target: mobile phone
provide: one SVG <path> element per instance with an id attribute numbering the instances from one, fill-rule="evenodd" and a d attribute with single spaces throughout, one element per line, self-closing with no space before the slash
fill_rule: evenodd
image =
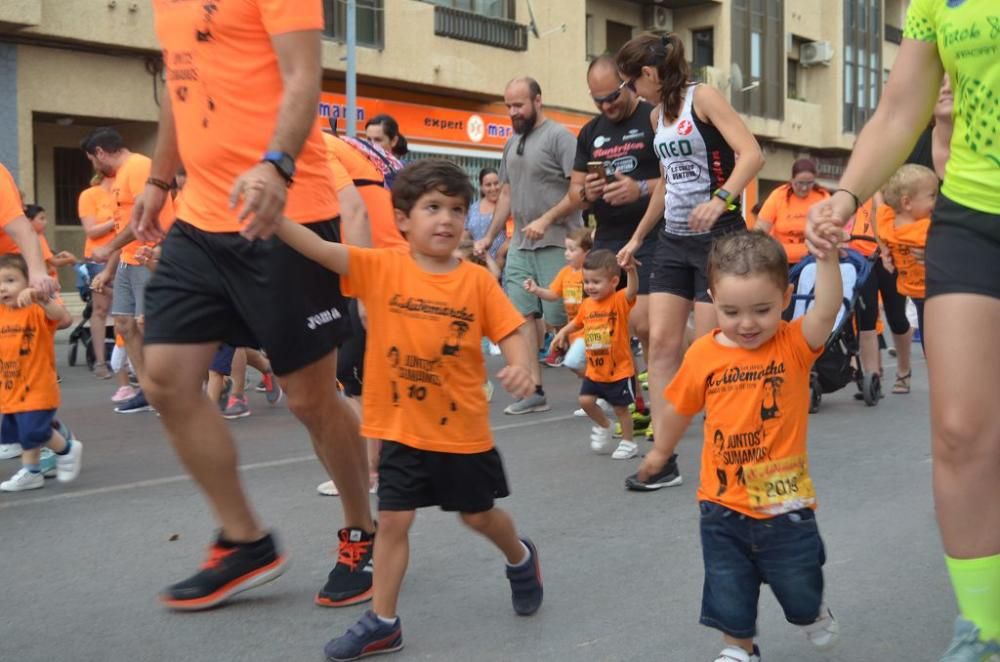
<path id="1" fill-rule="evenodd" d="M 602 161 L 592 161 L 587 163 L 588 172 L 599 176 L 603 176 L 608 183 L 615 181 L 614 170 L 612 165 L 610 162 Z"/>

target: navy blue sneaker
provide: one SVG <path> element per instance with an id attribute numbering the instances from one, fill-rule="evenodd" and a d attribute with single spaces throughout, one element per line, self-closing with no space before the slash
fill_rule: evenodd
<path id="1" fill-rule="evenodd" d="M 521 539 L 530 552 L 530 558 L 518 566 L 507 566 L 506 574 L 511 586 L 513 608 L 518 615 L 527 616 L 534 614 L 541 606 L 543 598 L 543 586 L 537 549 L 528 538 Z"/>
<path id="2" fill-rule="evenodd" d="M 401 621 L 398 616 L 392 624 L 384 623 L 373 611 L 369 610 L 344 634 L 328 642 L 324 648 L 324 652 L 329 662 L 346 662 L 363 658 L 368 656 L 396 652 L 403 648 Z"/>
<path id="3" fill-rule="evenodd" d="M 134 397 L 122 403 L 113 410 L 117 413 L 128 414 L 151 411 L 153 410 L 152 406 L 148 403 L 141 388 Z"/>

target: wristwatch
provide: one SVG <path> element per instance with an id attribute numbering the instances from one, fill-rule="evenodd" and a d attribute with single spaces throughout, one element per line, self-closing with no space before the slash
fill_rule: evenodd
<path id="1" fill-rule="evenodd" d="M 273 165 L 289 186 L 292 184 L 295 171 L 295 159 L 288 153 L 277 151 L 266 151 L 260 162 L 266 162 Z"/>
<path id="2" fill-rule="evenodd" d="M 715 191 L 713 195 L 718 198 L 722 200 L 728 205 L 732 204 L 734 196 L 733 194 L 725 190 L 720 188 Z"/>

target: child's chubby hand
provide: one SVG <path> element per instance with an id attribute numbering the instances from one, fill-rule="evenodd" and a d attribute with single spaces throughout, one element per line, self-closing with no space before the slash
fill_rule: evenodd
<path id="1" fill-rule="evenodd" d="M 637 475 L 640 481 L 646 482 L 652 476 L 662 471 L 669 459 L 668 455 L 654 446 L 651 450 L 647 452 L 640 465 Z"/>
<path id="2" fill-rule="evenodd" d="M 537 282 L 533 279 L 529 278 L 524 281 L 523 286 L 526 291 L 533 294 L 538 288 Z"/>
<path id="3" fill-rule="evenodd" d="M 635 259 L 634 254 L 628 254 L 623 261 L 619 261 L 619 265 L 622 269 L 626 271 L 636 273 L 639 265 L 642 263 Z"/>
<path id="4" fill-rule="evenodd" d="M 26 288 L 18 294 L 15 307 L 18 308 L 22 308 L 30 305 L 36 301 L 39 297 L 38 292 L 32 288 Z"/>
<path id="5" fill-rule="evenodd" d="M 498 372 L 497 377 L 502 387 L 509 393 L 517 398 L 524 398 L 529 396 L 535 391 L 535 386 L 530 373 L 526 368 L 516 365 L 507 365 Z"/>
<path id="6" fill-rule="evenodd" d="M 557 333 L 551 342 L 551 346 L 555 347 L 557 349 L 564 350 L 568 349 L 569 343 L 567 334 L 561 333 Z"/>

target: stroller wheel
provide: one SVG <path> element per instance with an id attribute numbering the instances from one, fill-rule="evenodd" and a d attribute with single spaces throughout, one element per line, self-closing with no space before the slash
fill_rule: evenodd
<path id="1" fill-rule="evenodd" d="M 882 396 L 881 389 L 880 377 L 877 373 L 865 374 L 862 389 L 862 393 L 865 404 L 870 407 L 876 406 L 879 400 Z"/>
<path id="2" fill-rule="evenodd" d="M 813 374 L 810 377 L 810 395 L 809 414 L 818 413 L 822 398 L 822 393 L 817 375 Z"/>

